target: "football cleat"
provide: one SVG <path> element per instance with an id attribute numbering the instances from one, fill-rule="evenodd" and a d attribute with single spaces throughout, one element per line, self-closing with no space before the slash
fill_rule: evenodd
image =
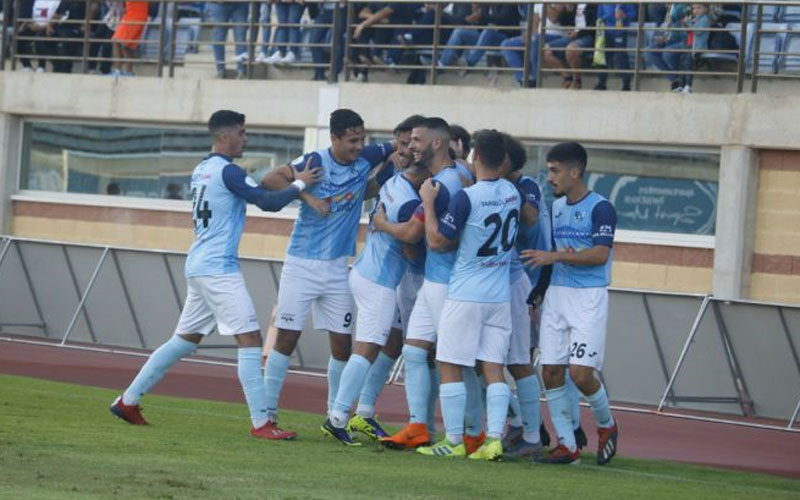
<path id="1" fill-rule="evenodd" d="M 574 430 L 574 434 L 576 445 L 579 450 L 587 446 L 588 442 L 587 437 L 583 429 L 579 426 L 578 428 Z"/>
<path id="2" fill-rule="evenodd" d="M 416 449 L 417 453 L 428 456 L 434 456 L 448 458 L 463 458 L 467 456 L 464 442 L 457 445 L 451 444 L 446 438 L 441 441 L 431 446 L 421 446 Z"/>
<path id="3" fill-rule="evenodd" d="M 361 446 L 361 443 L 354 441 L 350 435 L 346 428 L 338 428 L 333 425 L 329 418 L 327 418 L 321 427 L 323 433 L 332 437 L 344 445 L 349 446 Z"/>
<path id="4" fill-rule="evenodd" d="M 375 417 L 363 417 L 359 415 L 354 415 L 350 420 L 347 425 L 348 432 L 360 432 L 375 440 L 389 437 L 388 433 L 383 429 L 379 420 Z"/>
<path id="5" fill-rule="evenodd" d="M 507 448 L 503 444 L 503 457 L 505 458 L 517 460 L 526 459 L 535 460 L 544 457 L 544 446 L 540 443 L 531 444 L 523 439 L 519 439 L 512 447 Z"/>
<path id="6" fill-rule="evenodd" d="M 389 448 L 394 449 L 416 448 L 420 446 L 426 446 L 430 444 L 430 440 L 428 430 L 426 424 L 422 423 L 410 423 L 398 432 L 390 436 L 380 439 L 380 442 Z"/>
<path id="7" fill-rule="evenodd" d="M 611 428 L 598 428 L 598 444 L 597 461 L 598 465 L 605 465 L 614 457 L 617 451 L 618 428 L 616 422 Z"/>
<path id="8" fill-rule="evenodd" d="M 141 414 L 141 407 L 138 405 L 125 405 L 122 401 L 122 396 L 118 396 L 110 407 L 110 412 L 119 418 L 133 425 L 148 425 L 148 423 Z"/>
<path id="9" fill-rule="evenodd" d="M 251 435 L 257 438 L 275 440 L 294 440 L 298 435 L 294 432 L 284 430 L 278 426 L 276 422 L 269 421 L 261 427 L 251 429 Z"/>
<path id="10" fill-rule="evenodd" d="M 580 456 L 578 448 L 573 452 L 570 452 L 568 448 L 561 443 L 559 446 L 551 450 L 547 456 L 543 456 L 537 459 L 533 459 L 538 463 L 549 464 L 557 464 L 580 465 Z"/>
<path id="11" fill-rule="evenodd" d="M 486 439 L 486 434 L 483 430 L 478 436 L 472 436 L 465 434 L 463 436 L 463 440 L 465 448 L 467 455 L 471 454 L 478 450 L 484 443 Z"/>
<path id="12" fill-rule="evenodd" d="M 489 438 L 476 451 L 468 455 L 468 459 L 478 460 L 493 461 L 500 460 L 503 456 L 503 447 L 500 439 L 495 439 Z"/>
<path id="13" fill-rule="evenodd" d="M 502 440 L 502 445 L 504 450 L 512 449 L 518 443 L 522 440 L 524 431 L 522 426 L 518 427 L 509 425 L 508 429 L 505 435 Z"/>

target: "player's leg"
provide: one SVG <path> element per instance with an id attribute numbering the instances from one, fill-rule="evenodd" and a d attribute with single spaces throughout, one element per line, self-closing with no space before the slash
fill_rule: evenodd
<path id="1" fill-rule="evenodd" d="M 388 339 L 386 345 L 382 347 L 370 369 L 363 387 L 358 399 L 358 403 L 356 411 L 356 415 L 366 419 L 374 418 L 376 413 L 375 406 L 378 398 L 388 380 L 390 372 L 401 352 L 403 339 L 402 330 L 396 328 L 392 328 Z"/>
<path id="2" fill-rule="evenodd" d="M 280 396 L 293 353 L 299 340 L 301 332 L 310 311 L 312 302 L 319 292 L 320 287 L 313 261 L 287 256 L 282 270 L 278 292 L 278 299 L 274 323 L 277 330 L 276 341 L 264 365 L 264 379 L 267 395 L 267 418 L 273 423 L 277 422 L 278 405 Z"/>
<path id="3" fill-rule="evenodd" d="M 572 342 L 573 347 L 570 360 L 570 374 L 584 397 L 591 407 L 598 424 L 598 447 L 597 462 L 601 465 L 607 464 L 616 453 L 618 432 L 616 423 L 610 411 L 608 398 L 604 386 L 595 376 L 595 371 L 601 370 L 604 357 L 608 300 L 607 290 L 603 288 L 589 288 L 575 291 L 579 296 L 576 305 Z"/>
<path id="4" fill-rule="evenodd" d="M 462 376 L 467 392 L 464 441 L 467 454 L 474 452 L 483 444 L 486 435 L 483 426 L 485 404 L 484 397 L 484 386 L 481 375 L 479 375 L 475 367 L 464 367 L 462 370 Z"/>
<path id="5" fill-rule="evenodd" d="M 558 444 L 546 458 L 539 460 L 546 463 L 579 463 L 579 456 L 575 441 L 572 420 L 572 409 L 564 377 L 565 368 L 569 362 L 569 328 L 562 312 L 563 308 L 573 307 L 566 287 L 552 286 L 548 290 L 543 304 L 540 336 L 541 362 L 543 366 L 543 378 L 550 417 L 558 437 Z"/>
<path id="6" fill-rule="evenodd" d="M 154 387 L 163 377 L 172 365 L 182 358 L 193 352 L 203 336 L 213 331 L 216 324 L 212 311 L 208 308 L 198 290 L 195 278 L 188 278 L 187 283 L 187 297 L 174 335 L 151 354 L 127 389 L 111 404 L 111 412 L 117 416 L 132 424 L 142 425 L 147 423 L 141 415 L 139 405 L 140 399 Z"/>
<path id="7" fill-rule="evenodd" d="M 578 449 L 584 448 L 587 444 L 587 438 L 581 426 L 580 417 L 580 405 L 579 403 L 580 393 L 570 374 L 570 370 L 565 370 L 565 383 L 567 390 L 567 396 L 570 402 L 572 420 L 575 439 Z"/>

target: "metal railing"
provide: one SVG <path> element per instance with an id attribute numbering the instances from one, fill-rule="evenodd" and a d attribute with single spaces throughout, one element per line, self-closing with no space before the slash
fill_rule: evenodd
<path id="1" fill-rule="evenodd" d="M 317 80 L 327 73 L 327 81 L 365 79 L 369 71 L 409 71 L 412 82 L 436 84 L 447 73 L 470 71 L 489 74 L 494 80 L 501 74 L 516 73 L 521 86 L 543 85 L 555 75 L 578 80 L 584 75 L 617 75 L 631 81 L 632 90 L 639 90 L 643 78 L 664 77 L 675 79 L 698 76 L 721 78 L 736 82 L 736 92 L 757 91 L 759 79 L 800 79 L 800 1 L 763 2 L 756 0 L 741 2 L 724 1 L 713 4 L 725 8 L 726 26 L 715 25 L 705 28 L 665 26 L 647 20 L 645 12 L 648 5 L 632 0 L 621 2 L 638 5 L 637 17 L 611 26 L 560 26 L 539 21 L 550 14 L 549 6 L 577 6 L 576 2 L 542 4 L 543 17 L 533 13 L 536 3 L 513 3 L 519 8 L 521 22 L 510 25 L 471 24 L 455 21 L 445 10 L 449 2 L 428 3 L 413 22 L 400 23 L 390 15 L 372 25 L 367 18 L 376 13 L 364 11 L 359 3 L 309 1 L 304 5 L 318 12 L 309 22 L 276 23 L 259 15 L 266 2 L 235 0 L 207 3 L 226 11 L 201 18 L 180 17 L 183 2 L 172 0 L 147 0 L 154 15 L 146 20 L 122 20 L 122 24 L 145 27 L 139 39 L 112 40 L 108 20 L 99 16 L 102 1 L 86 0 L 86 14 L 83 19 L 62 18 L 48 21 L 21 16 L 22 0 L 2 0 L 3 14 L 13 13 L 2 22 L 3 56 L 1 70 L 30 66 L 30 60 L 49 61 L 57 71 L 70 72 L 73 63 L 79 63 L 79 72 L 89 72 L 101 64 L 154 66 L 156 75 L 173 77 L 178 66 L 222 66 L 227 61 L 206 57 L 185 58 L 188 49 L 202 45 L 234 50 L 239 78 L 262 78 L 260 49 L 296 51 L 298 56 L 290 67 L 314 71 Z M 654 36 L 675 34 L 687 36 L 728 34 L 737 41 L 738 48 L 693 48 L 689 45 L 664 47 L 653 43 Z M 515 37 L 500 35 L 491 45 L 457 44 L 451 35 L 461 29 L 481 33 L 491 30 L 520 34 L 519 45 L 498 42 Z M 486 53 L 487 63 L 468 67 L 442 64 L 441 54 L 446 50 L 468 51 L 477 49 Z M 593 66 L 590 56 L 602 53 L 607 57 L 621 52 L 628 60 L 628 68 Z M 137 47 L 139 57 L 101 55 L 112 45 L 126 43 Z M 578 30 L 595 41 L 581 44 L 548 42 L 548 36 L 569 36 Z M 648 67 L 646 57 L 681 59 L 679 66 L 667 70 Z M 271 30 L 301 30 L 300 41 L 279 40 L 265 34 Z M 613 31 L 625 42 L 625 47 L 595 45 L 599 34 L 608 38 Z M 511 67 L 506 61 L 514 54 L 522 59 L 521 66 Z M 231 27 L 235 31 L 234 42 L 226 40 Z M 227 9 L 241 9 L 236 17 Z M 200 39 L 211 32 L 212 40 Z M 308 75 L 292 74 L 305 80 Z M 577 66 L 573 55 L 580 55 Z"/>

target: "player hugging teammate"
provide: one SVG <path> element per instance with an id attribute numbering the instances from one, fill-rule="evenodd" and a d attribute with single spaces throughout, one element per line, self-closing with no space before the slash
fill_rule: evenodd
<path id="1" fill-rule="evenodd" d="M 243 150 L 243 115 L 220 127 L 210 123 L 217 153 L 198 165 L 194 211 L 197 240 L 186 263 L 192 302 L 188 300 L 174 338 L 154 353 L 130 388 L 112 406 L 112 412 L 131 423 L 144 423 L 137 402 L 179 358 L 191 352 L 198 341 L 218 324 L 221 333 L 234 335 L 240 348 L 240 379 L 251 410 L 253 436 L 273 440 L 294 439 L 297 434 L 277 426 L 278 402 L 292 354 L 310 312 L 315 329 L 329 332 L 331 355 L 328 366 L 328 413 L 321 430 L 344 445 L 359 446 L 352 433 L 359 432 L 394 449 L 415 448 L 420 454 L 446 458 L 465 457 L 476 460 L 531 459 L 541 463 L 576 464 L 586 443 L 578 412 L 579 391 L 591 408 L 598 425 L 597 464 L 606 465 L 616 453 L 618 431 L 605 390 L 594 373 L 602 369 L 616 213 L 611 203 L 585 186 L 586 150 L 576 142 L 555 145 L 547 155 L 548 180 L 557 199 L 549 211 L 537 182 L 521 173 L 527 159 L 522 143 L 496 130 L 479 130 L 470 137 L 460 128 L 436 117 L 411 116 L 394 128 L 395 141 L 365 146 L 364 120 L 352 110 L 339 109 L 330 114 L 331 147 L 309 153 L 267 175 L 258 187 L 229 161 Z M 246 200 L 269 210 L 278 209 L 295 196 L 302 200 L 281 275 L 275 325 L 279 330 L 261 379 L 252 368 L 261 340 L 235 257 Z M 410 422 L 397 433 L 388 436 L 375 414 L 375 403 L 402 348 Z M 530 355 L 538 345 L 549 413 L 557 436 L 549 453 L 543 449 L 551 442 L 540 417 L 541 386 Z M 363 250 L 350 270 L 347 258 L 354 256 L 363 199 L 377 196 Z M 228 244 L 207 245 L 209 214 L 228 220 L 218 236 Z M 435 400 L 440 402 L 446 436 L 435 443 Z M 223 304 L 229 281 L 237 287 L 242 307 Z M 516 395 L 506 382 L 506 370 L 515 381 Z M 230 262 L 216 267 L 197 263 L 200 258 L 205 262 Z M 355 416 L 349 410 L 358 401 Z"/>

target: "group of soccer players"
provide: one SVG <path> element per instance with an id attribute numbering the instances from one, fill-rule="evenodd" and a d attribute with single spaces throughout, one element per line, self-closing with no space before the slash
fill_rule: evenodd
<path id="1" fill-rule="evenodd" d="M 146 424 L 138 403 L 174 363 L 191 352 L 216 327 L 222 335 L 234 335 L 238 348 L 238 374 L 250 412 L 254 438 L 293 440 L 297 434 L 277 425 L 278 402 L 293 352 L 311 310 L 314 329 L 329 332 L 331 354 L 328 366 L 328 414 L 321 430 L 346 446 L 359 446 L 352 433 L 359 432 L 394 449 L 414 448 L 423 455 L 477 459 L 528 458 L 545 463 L 579 463 L 586 437 L 579 423 L 578 392 L 590 405 L 598 424 L 598 464 L 605 464 L 615 455 L 618 431 L 603 386 L 594 375 L 603 363 L 608 304 L 607 298 L 616 215 L 609 201 L 586 188 L 583 177 L 587 162 L 586 150 L 577 143 L 556 144 L 547 155 L 548 179 L 557 198 L 549 212 L 537 182 L 521 173 L 527 159 L 522 143 L 497 130 L 480 130 L 471 135 L 437 117 L 410 116 L 394 129 L 394 141 L 365 146 L 364 120 L 353 110 L 339 109 L 330 115 L 331 146 L 305 155 L 267 174 L 258 185 L 233 163 L 247 145 L 243 114 L 222 110 L 213 114 L 208 125 L 214 141 L 213 152 L 198 165 L 192 175 L 193 217 L 196 236 L 186 261 L 187 299 L 173 337 L 153 352 L 129 387 L 112 403 L 111 412 L 132 424 Z M 297 197 L 302 201 L 283 265 L 274 324 L 279 332 L 262 371 L 259 365 L 262 345 L 256 315 L 239 267 L 237 251 L 248 201 L 265 210 L 277 211 Z M 376 417 L 376 401 L 399 355 L 403 354 L 409 423 L 395 435 L 388 435 Z M 539 380 L 530 355 L 538 344 L 548 407 L 557 438 L 548 454 L 544 449 L 551 441 L 541 422 Z M 377 196 L 364 248 L 350 269 L 347 258 L 354 256 L 363 199 Z M 446 437 L 434 444 L 436 399 L 440 401 Z M 506 382 L 506 368 L 515 381 L 516 396 Z"/>

